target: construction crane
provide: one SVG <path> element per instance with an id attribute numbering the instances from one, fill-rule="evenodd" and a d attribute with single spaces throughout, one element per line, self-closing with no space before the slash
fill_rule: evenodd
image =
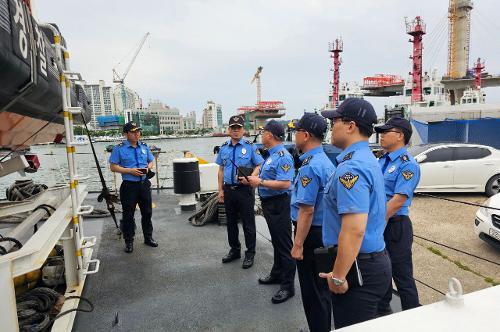
<path id="1" fill-rule="evenodd" d="M 256 84 L 257 90 L 257 105 L 258 107 L 261 102 L 261 82 L 260 75 L 263 69 L 263 67 L 261 66 L 259 66 L 253 78 L 252 79 L 250 84 L 253 84 L 255 80 Z"/>
<path id="2" fill-rule="evenodd" d="M 134 63 L 147 38 L 150 34 L 148 31 L 142 38 L 128 66 L 123 74 L 121 75 L 117 72 L 116 68 L 113 68 L 113 83 L 117 83 L 120 87 L 121 91 L 121 96 L 123 108 L 124 112 L 127 107 L 127 100 L 124 83 L 125 79 L 130 71 L 132 66 Z"/>

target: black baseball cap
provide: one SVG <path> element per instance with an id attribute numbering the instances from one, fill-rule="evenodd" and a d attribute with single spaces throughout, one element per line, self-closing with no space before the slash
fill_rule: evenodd
<path id="1" fill-rule="evenodd" d="M 325 133 L 327 129 L 327 122 L 323 117 L 318 114 L 314 113 L 308 113 L 306 112 L 299 121 L 296 126 L 296 129 L 299 130 L 301 129 L 306 131 L 318 138 L 323 138 Z"/>
<path id="2" fill-rule="evenodd" d="M 264 130 L 269 132 L 271 133 L 277 138 L 281 140 L 283 140 L 285 135 L 285 132 L 283 127 L 280 123 L 275 120 L 271 120 L 265 125 Z"/>
<path id="3" fill-rule="evenodd" d="M 408 140 L 411 138 L 412 132 L 412 127 L 410 122 L 406 119 L 399 116 L 395 116 L 387 121 L 384 125 L 382 125 L 374 127 L 375 131 L 378 133 L 382 133 L 391 129 L 400 129 Z"/>
<path id="4" fill-rule="evenodd" d="M 351 119 L 357 123 L 359 127 L 360 126 L 371 128 L 375 124 L 377 123 L 377 116 L 375 111 L 372 105 L 367 101 L 363 99 L 357 98 L 347 98 L 339 105 L 337 109 L 325 111 L 321 113 L 324 117 L 329 119 L 342 118 L 346 118 Z"/>
<path id="5" fill-rule="evenodd" d="M 244 118 L 242 116 L 236 115 L 234 116 L 232 116 L 229 121 L 229 126 L 239 126 L 243 127 L 244 125 Z"/>
<path id="6" fill-rule="evenodd" d="M 142 130 L 142 128 L 138 126 L 135 122 L 132 121 L 125 124 L 124 124 L 123 128 L 123 132 L 125 133 L 130 132 L 134 132 Z"/>

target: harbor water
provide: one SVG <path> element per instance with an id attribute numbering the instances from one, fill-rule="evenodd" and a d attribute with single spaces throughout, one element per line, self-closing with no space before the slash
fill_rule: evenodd
<path id="1" fill-rule="evenodd" d="M 197 138 L 161 139 L 147 141 L 148 146 L 155 146 L 160 148 L 161 152 L 158 157 L 158 169 L 153 170 L 159 174 L 159 187 L 172 187 L 173 181 L 172 160 L 183 156 L 183 151 L 189 151 L 195 155 L 209 162 L 214 162 L 216 156 L 213 151 L 215 145 L 221 145 L 228 138 L 224 137 L 201 137 Z M 1 178 L 0 185 L 0 199 L 6 198 L 5 190 L 16 180 L 25 179 L 31 179 L 36 183 L 42 183 L 48 186 L 64 183 L 68 184 L 68 176 L 67 159 L 65 145 L 52 145 L 39 145 L 31 147 L 31 152 L 37 155 L 40 161 L 40 167 L 36 173 L 27 173 L 24 177 L 17 172 Z M 90 144 L 86 145 L 76 146 L 76 153 L 77 173 L 82 176 L 91 176 L 86 182 L 88 191 L 101 191 L 101 185 Z M 108 161 L 110 153 L 106 152 L 106 147 L 111 144 L 118 144 L 118 142 L 106 142 L 94 143 L 95 150 L 108 187 L 113 188 L 113 178 Z M 156 187 L 156 182 L 154 178 L 151 186 Z"/>

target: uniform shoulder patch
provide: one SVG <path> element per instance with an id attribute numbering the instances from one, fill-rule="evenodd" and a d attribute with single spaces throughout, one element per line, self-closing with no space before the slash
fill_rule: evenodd
<path id="1" fill-rule="evenodd" d="M 409 181 L 414 175 L 414 173 L 413 172 L 409 170 L 406 170 L 401 173 L 406 181 Z"/>
<path id="2" fill-rule="evenodd" d="M 116 146 L 120 147 L 123 147 L 124 145 L 123 141 L 122 143 L 120 143 Z"/>
<path id="3" fill-rule="evenodd" d="M 249 140 L 245 140 L 245 143 L 252 145 L 253 143 Z"/>
<path id="4" fill-rule="evenodd" d="M 346 161 L 352 159 L 353 155 L 355 151 L 352 151 L 350 152 L 344 156 L 343 160 L 341 161 Z"/>
<path id="5" fill-rule="evenodd" d="M 228 145 L 228 141 L 224 142 L 221 146 L 223 146 Z"/>
<path id="6" fill-rule="evenodd" d="M 310 156 L 306 158 L 305 158 L 302 163 L 301 166 L 303 166 L 308 165 L 313 157 L 314 156 Z"/>
<path id="7" fill-rule="evenodd" d="M 409 160 L 409 159 L 408 155 L 405 154 L 400 157 L 400 158 L 402 161 L 403 162 L 408 162 Z"/>
<path id="8" fill-rule="evenodd" d="M 280 150 L 278 153 L 279 156 L 282 157 L 286 154 L 285 153 L 283 150 Z"/>
<path id="9" fill-rule="evenodd" d="M 283 164 L 281 167 L 284 172 L 288 172 L 290 170 L 291 166 L 288 164 Z"/>
<path id="10" fill-rule="evenodd" d="M 359 175 L 355 175 L 350 172 L 348 172 L 338 178 L 343 186 L 349 190 L 353 187 L 359 178 Z"/>
<path id="11" fill-rule="evenodd" d="M 261 155 L 261 151 L 258 147 L 258 149 L 256 149 L 255 153 L 256 151 L 256 154 Z"/>
<path id="12" fill-rule="evenodd" d="M 301 183 L 303 187 L 306 187 L 312 180 L 312 179 L 306 176 L 303 176 L 301 179 Z"/>
<path id="13" fill-rule="evenodd" d="M 141 145 L 147 145 L 147 143 L 141 141 L 141 143 L 140 141 Z"/>

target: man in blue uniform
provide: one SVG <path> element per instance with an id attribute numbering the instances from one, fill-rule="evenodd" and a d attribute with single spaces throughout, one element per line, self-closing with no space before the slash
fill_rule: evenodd
<path id="1" fill-rule="evenodd" d="M 327 273 L 320 273 L 320 277 L 327 279 L 332 295 L 332 304 L 335 328 L 337 329 L 377 317 L 377 306 L 389 287 L 391 278 L 391 267 L 388 255 L 385 250 L 383 235 L 385 224 L 386 205 L 383 176 L 377 161 L 369 148 L 368 139 L 373 134 L 373 126 L 377 121 L 376 113 L 370 103 L 362 99 L 348 98 L 335 110 L 322 112 L 323 116 L 332 120 L 332 144 L 343 150 L 336 158 L 338 164 L 335 174 L 329 179 L 325 194 L 325 212 L 323 222 L 323 242 L 326 247 L 336 247 L 337 251 L 336 259 L 332 264 L 332 270 Z"/>
<path id="2" fill-rule="evenodd" d="M 238 215 L 243 223 L 243 228 L 246 248 L 245 257 L 242 267 L 245 269 L 252 267 L 254 261 L 256 241 L 255 215 L 254 210 L 255 199 L 253 187 L 244 184 L 237 178 L 250 169 L 253 169 L 252 173 L 247 175 L 258 175 L 260 166 L 264 160 L 254 145 L 249 141 L 242 138 L 244 134 L 244 119 L 240 116 L 232 116 L 229 121 L 229 134 L 231 138 L 221 146 L 216 162 L 219 166 L 218 179 L 218 193 L 220 202 L 224 202 L 227 219 L 227 226 L 228 240 L 230 247 L 230 251 L 226 256 L 221 259 L 224 264 L 235 260 L 241 258 L 238 224 Z"/>
<path id="3" fill-rule="evenodd" d="M 403 311 L 420 306 L 416 285 L 413 276 L 412 252 L 413 234 L 412 225 L 409 215 L 409 207 L 413 198 L 413 194 L 418 184 L 420 177 L 420 169 L 418 164 L 411 155 L 407 153 L 406 147 L 412 135 L 412 129 L 409 121 L 400 117 L 393 117 L 385 124 L 374 129 L 381 134 L 380 144 L 386 153 L 378 160 L 383 173 L 385 182 L 385 190 L 387 201 L 387 209 L 386 218 L 388 222 L 384 234 L 386 246 L 389 253 L 392 265 L 392 275 L 400 297 Z M 379 304 L 379 315 L 391 314 L 390 302 L 392 295 L 392 284 Z"/>
<path id="4" fill-rule="evenodd" d="M 282 303 L 295 295 L 294 282 L 296 265 L 295 260 L 291 257 L 292 241 L 292 229 L 290 219 L 290 187 L 295 174 L 292 157 L 282 144 L 285 134 L 283 126 L 274 120 L 270 120 L 266 125 L 262 134 L 262 142 L 269 152 L 269 156 L 261 167 L 259 176 L 251 176 L 247 178 L 252 187 L 257 187 L 262 205 L 263 213 L 269 229 L 274 250 L 274 263 L 269 275 L 258 279 L 260 284 L 280 284 L 280 290 L 270 299 L 274 303 Z M 243 178 L 239 178 L 243 182 L 247 181 Z"/>
<path id="5" fill-rule="evenodd" d="M 328 177 L 334 172 L 335 168 L 323 150 L 322 143 L 327 127 L 326 120 L 316 113 L 305 113 L 296 126 L 295 142 L 298 149 L 304 153 L 300 156 L 301 164 L 293 184 L 291 202 L 291 218 L 295 228 L 295 237 L 291 256 L 297 260 L 297 267 L 303 305 L 310 331 L 317 332 L 330 331 L 331 323 L 331 303 L 327 283 L 319 283 L 314 256 L 314 249 L 318 248 L 323 246 L 322 239 L 323 209 L 324 211 L 323 194 Z"/>
<path id="6" fill-rule="evenodd" d="M 130 253 L 133 251 L 133 246 L 135 231 L 135 224 L 134 215 L 137 203 L 141 212 L 141 221 L 145 244 L 152 247 L 157 247 L 158 243 L 152 237 L 153 228 L 151 219 L 152 211 L 151 184 L 146 175 L 153 166 L 153 156 L 149 148 L 146 143 L 139 141 L 142 129 L 133 122 L 128 122 L 123 127 L 123 132 L 126 137 L 126 140 L 114 147 L 109 159 L 111 171 L 121 173 L 123 182 L 120 187 L 120 197 L 122 205 L 122 214 L 121 227 L 125 242 L 125 252 Z"/>

